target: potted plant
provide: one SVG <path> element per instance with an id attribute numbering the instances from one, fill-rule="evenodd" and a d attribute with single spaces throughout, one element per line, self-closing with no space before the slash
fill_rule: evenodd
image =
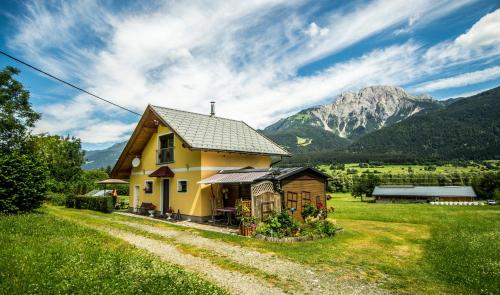
<path id="1" fill-rule="evenodd" d="M 171 217 L 173 213 L 174 212 L 172 207 L 169 207 L 166 211 L 165 213 L 167 217 L 167 220 L 171 220 L 172 219 Z"/>
<path id="2" fill-rule="evenodd" d="M 240 203 L 237 207 L 237 215 L 239 216 L 240 220 L 240 234 L 244 236 L 252 236 L 255 234 L 257 219 L 253 216 L 252 215 L 250 209 L 244 206 Z"/>
<path id="3" fill-rule="evenodd" d="M 155 209 L 156 208 L 155 205 L 151 204 L 150 204 L 147 209 L 148 213 L 149 213 L 149 217 L 154 217 Z"/>
<path id="4" fill-rule="evenodd" d="M 244 236 L 252 236 L 255 234 L 256 228 L 257 219 L 253 216 L 243 216 L 241 217 L 240 228 L 240 234 Z"/>

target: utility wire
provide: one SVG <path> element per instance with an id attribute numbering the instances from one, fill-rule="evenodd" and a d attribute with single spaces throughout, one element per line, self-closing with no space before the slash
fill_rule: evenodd
<path id="1" fill-rule="evenodd" d="M 5 52 L 0 49 L 0 54 L 1 54 L 22 64 L 41 73 L 66 85 L 76 89 L 96 98 L 100 100 L 110 104 L 135 115 L 141 116 L 141 114 L 120 105 L 111 101 L 94 94 L 88 91 L 73 84 L 55 76 L 41 69 L 34 66 L 15 57 Z"/>

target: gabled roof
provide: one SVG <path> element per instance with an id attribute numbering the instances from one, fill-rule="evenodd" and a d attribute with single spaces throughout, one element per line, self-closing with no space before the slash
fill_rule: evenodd
<path id="1" fill-rule="evenodd" d="M 372 195 L 377 196 L 416 196 L 443 197 L 447 196 L 454 197 L 477 197 L 472 187 L 468 186 L 415 186 L 407 185 L 405 186 L 379 186 L 375 187 Z"/>
<path id="2" fill-rule="evenodd" d="M 332 177 L 331 176 L 315 168 L 309 167 L 293 167 L 291 168 L 283 168 L 279 170 L 279 174 L 274 177 L 278 180 L 282 180 L 304 171 L 308 171 L 321 177 L 322 178 L 326 179 L 330 179 Z"/>
<path id="3" fill-rule="evenodd" d="M 170 128 L 181 139 L 184 147 L 195 150 L 221 151 L 251 154 L 260 154 L 276 156 L 291 156 L 287 151 L 243 122 L 212 116 L 148 105 L 120 156 L 117 161 L 111 173 L 112 177 L 117 178 L 128 178 L 132 167 L 131 162 L 134 157 L 141 154 L 144 148 L 151 137 L 157 130 L 158 123 L 160 122 Z"/>
<path id="4" fill-rule="evenodd" d="M 159 116 L 161 120 L 175 132 L 190 148 L 194 149 L 224 151 L 285 156 L 291 155 L 287 151 L 272 141 L 243 122 L 219 117 L 183 111 L 151 105 L 152 110 Z"/>

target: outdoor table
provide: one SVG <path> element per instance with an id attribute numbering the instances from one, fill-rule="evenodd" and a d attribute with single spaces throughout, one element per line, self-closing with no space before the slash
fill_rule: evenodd
<path id="1" fill-rule="evenodd" d="M 236 208 L 234 207 L 222 207 L 224 208 L 220 208 L 216 209 L 217 212 L 221 212 L 227 215 L 228 223 L 227 221 L 228 226 L 231 225 L 231 218 L 232 214 L 236 212 Z"/>

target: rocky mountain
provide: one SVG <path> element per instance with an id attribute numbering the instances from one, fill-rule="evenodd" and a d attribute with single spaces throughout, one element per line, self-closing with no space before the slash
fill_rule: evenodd
<path id="1" fill-rule="evenodd" d="M 409 94 L 400 87 L 390 86 L 373 86 L 360 89 L 358 92 L 345 92 L 338 96 L 332 103 L 303 110 L 294 115 L 280 120 L 264 129 L 262 132 L 295 153 L 316 151 L 346 147 L 353 141 L 364 135 L 404 120 L 419 112 L 442 108 L 444 103 L 434 100 L 428 96 L 417 96 Z"/>
<path id="2" fill-rule="evenodd" d="M 441 160 L 452 159 L 500 159 L 500 87 L 498 87 L 470 97 L 457 99 L 449 103 L 445 108 L 418 114 L 397 124 L 366 135 L 350 146 L 349 150 L 356 153 L 371 154 L 384 153 L 396 156 L 400 155 L 411 156 L 417 159 L 437 159 Z"/>
<path id="3" fill-rule="evenodd" d="M 82 168 L 86 170 L 90 170 L 102 168 L 109 166 L 113 167 L 118 158 L 126 145 L 127 141 L 123 142 L 117 143 L 108 148 L 101 150 L 85 151 L 85 157 L 86 161 Z"/>

